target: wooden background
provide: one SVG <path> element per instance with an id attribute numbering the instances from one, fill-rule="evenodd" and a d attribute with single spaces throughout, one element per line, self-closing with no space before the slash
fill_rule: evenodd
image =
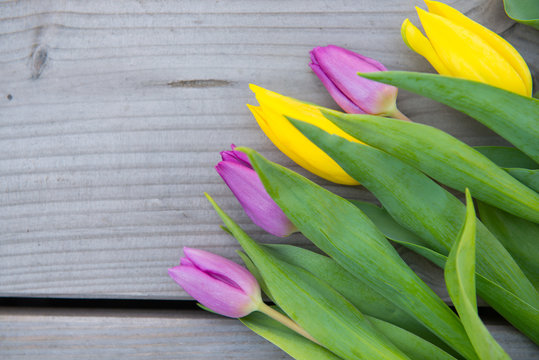
<path id="1" fill-rule="evenodd" d="M 281 154 L 262 133 L 244 104 L 257 104 L 247 85 L 251 82 L 293 97 L 336 108 L 334 103 L 309 68 L 309 50 L 318 45 L 337 44 L 381 61 L 392 70 L 433 71 L 426 61 L 406 47 L 400 37 L 400 24 L 407 17 L 419 25 L 413 5 L 425 7 L 421 2 L 401 0 L 304 0 L 282 1 L 260 0 L 178 0 L 132 1 L 0 0 L 0 294 L 1 298 L 51 298 L 89 299 L 131 299 L 146 300 L 189 299 L 167 275 L 167 269 L 177 263 L 183 246 L 199 247 L 239 261 L 236 241 L 219 230 L 220 223 L 202 194 L 206 190 L 257 240 L 309 245 L 300 235 L 278 240 L 253 226 L 213 168 L 219 160 L 218 153 L 233 143 L 255 148 L 269 158 L 310 177 L 331 190 L 351 198 L 374 200 L 365 189 L 337 187 L 306 173 Z M 245 329 L 239 322 L 196 311 L 49 308 L 6 306 L 0 309 L 0 357 L 5 358 L 111 358 L 123 356 L 157 359 L 249 359 L 288 358 L 284 353 Z M 399 109 L 415 121 L 434 125 L 473 145 L 505 144 L 503 140 L 473 120 L 431 101 L 403 91 L 399 96 Z M 500 0 L 460 0 L 446 2 L 505 37 L 523 54 L 535 77 L 539 63 L 539 33 L 506 18 Z M 488 325 L 516 360 L 539 358 L 539 349 L 500 319 L 491 318 Z M 447 299 L 439 269 L 401 248 L 402 255 L 437 292 Z"/>

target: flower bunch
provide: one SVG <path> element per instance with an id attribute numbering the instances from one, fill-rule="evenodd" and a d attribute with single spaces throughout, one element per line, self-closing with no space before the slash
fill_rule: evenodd
<path id="1" fill-rule="evenodd" d="M 374 194 L 383 207 L 338 196 L 302 176 L 268 160 L 254 150 L 242 147 L 223 152 L 216 169 L 253 222 L 279 238 L 298 231 L 324 254 L 289 245 L 262 244 L 252 239 L 210 196 L 206 195 L 223 221 L 225 230 L 237 239 L 243 250 L 240 255 L 248 269 L 206 251 L 185 248 L 180 265 L 170 269 L 170 276 L 207 309 L 237 319 L 298 359 L 510 359 L 484 326 L 477 313 L 477 294 L 523 333 L 539 344 L 539 279 L 537 235 L 539 230 L 539 197 L 536 174 L 539 161 L 539 102 L 531 97 L 531 75 L 523 59 L 506 41 L 445 4 L 427 0 L 428 12 L 417 9 L 426 37 L 407 18 L 402 25 L 402 37 L 408 46 L 425 57 L 441 75 L 390 71 L 377 61 L 334 45 L 312 49 L 310 66 L 344 113 L 294 99 L 251 84 L 260 106 L 248 106 L 262 130 L 278 148 L 300 166 L 329 181 L 346 185 L 362 185 Z M 446 104 L 475 118 L 512 143 L 516 148 L 473 148 L 439 129 L 411 121 L 396 108 L 397 88 L 408 90 Z M 431 290 L 400 257 L 391 242 L 406 246 L 444 269 L 446 285 L 457 315 Z M 271 308 L 262 301 L 260 288 L 276 305 Z M 465 193 L 466 205 L 445 188 Z M 479 210 L 476 215 L 473 196 Z"/>

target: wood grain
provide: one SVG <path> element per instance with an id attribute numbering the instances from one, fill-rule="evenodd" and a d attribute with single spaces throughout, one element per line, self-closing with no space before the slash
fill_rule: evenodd
<path id="1" fill-rule="evenodd" d="M 317 0 L 287 1 L 52 1 L 0 1 L 0 200 L 0 295 L 25 296 L 179 298 L 186 297 L 166 275 L 167 268 L 177 263 L 182 246 L 200 247 L 236 260 L 237 243 L 218 229 L 220 223 L 201 193 L 208 192 L 258 240 L 306 245 L 307 241 L 299 235 L 284 240 L 271 237 L 252 225 L 213 168 L 219 159 L 218 152 L 235 143 L 256 148 L 267 157 L 311 177 L 278 152 L 260 130 L 244 105 L 255 101 L 247 86 L 250 81 L 290 96 L 336 107 L 308 67 L 308 50 L 317 45 L 338 44 L 379 60 L 391 69 L 433 71 L 423 59 L 406 48 L 400 37 L 399 26 L 406 16 L 418 23 L 413 7 L 418 1 Z M 471 144 L 504 144 L 501 139 L 481 125 L 434 102 L 403 92 L 399 98 L 400 109 L 416 121 L 435 125 Z M 510 39 L 537 72 L 537 34 L 505 18 L 499 0 L 450 1 L 454 6 Z M 443 292 L 441 279 L 432 266 L 406 253 L 413 266 L 438 292 Z M 342 188 L 314 179 L 335 192 L 356 199 L 373 200 L 372 196 L 362 188 Z"/>
<path id="2" fill-rule="evenodd" d="M 253 333 L 236 320 L 200 312 L 170 311 L 131 311 L 76 309 L 70 310 L 52 309 L 22 309 L 0 308 L 0 353 L 3 359 L 35 358 L 60 360 L 65 359 L 116 359 L 120 358 L 147 359 L 291 359 L 289 356 L 262 338 Z M 507 324 L 485 320 L 488 329 L 514 360 L 528 360 L 537 359 L 539 348 L 529 340 Z"/>

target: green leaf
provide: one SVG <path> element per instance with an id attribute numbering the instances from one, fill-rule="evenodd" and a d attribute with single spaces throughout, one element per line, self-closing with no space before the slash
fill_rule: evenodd
<path id="1" fill-rule="evenodd" d="M 506 14 L 512 19 L 516 21 L 535 28 L 535 29 L 539 30 L 539 2 L 535 0 L 504 0 L 504 6 Z"/>
<path id="2" fill-rule="evenodd" d="M 477 313 L 477 308 L 475 286 L 475 248 L 476 226 L 476 217 L 470 192 L 466 189 L 466 216 L 465 221 L 460 233 L 451 250 L 446 264 L 444 273 L 447 287 L 449 294 L 466 330 L 471 341 L 478 355 L 481 360 L 510 359 L 510 358 L 490 334 L 482 322 Z"/>
<path id="3" fill-rule="evenodd" d="M 266 248 L 270 253 L 281 260 L 303 268 L 331 286 L 342 295 L 364 314 L 394 324 L 419 336 L 438 346 L 448 349 L 439 339 L 421 323 L 370 287 L 368 280 L 359 274 L 355 276 L 351 274 L 329 257 L 295 246 L 278 244 L 267 244 Z"/>
<path id="4" fill-rule="evenodd" d="M 534 191 L 539 192 L 539 170 L 536 169 L 534 170 L 519 168 L 505 168 L 506 171 L 512 176 L 531 189 L 536 190 Z"/>
<path id="5" fill-rule="evenodd" d="M 259 312 L 254 312 L 249 315 L 240 319 L 241 322 L 254 332 L 276 345 L 295 359 L 300 360 L 339 360 L 340 358 L 325 348 L 311 341 L 291 330 L 277 321 Z"/>
<path id="6" fill-rule="evenodd" d="M 442 340 L 466 357 L 474 358 L 474 353 L 461 325 L 455 315 L 439 297 L 411 270 L 381 233 L 363 213 L 349 202 L 335 195 L 292 171 L 270 162 L 254 151 L 246 148 L 236 148 L 247 153 L 252 164 L 264 184 L 266 190 L 287 216 L 306 237 L 352 274 L 358 274 L 367 279 L 373 289 L 424 324 Z"/>
<path id="7" fill-rule="evenodd" d="M 444 132 L 431 126 L 376 116 L 346 114 L 334 111 L 323 110 L 323 114 L 337 126 L 352 136 L 364 142 L 388 153 L 417 168 L 438 181 L 462 192 L 468 186 L 476 198 L 519 216 L 535 222 L 539 222 L 539 194 L 522 184 L 483 155 L 459 140 Z"/>
<path id="8" fill-rule="evenodd" d="M 392 71 L 386 72 L 381 72 L 361 74 L 362 77 L 392 85 L 424 96 L 445 104 L 469 115 L 485 125 L 506 139 L 529 156 L 536 162 L 539 162 L 539 126 L 536 125 L 539 112 L 539 100 L 523 96 L 478 82 L 440 75 L 411 72 Z"/>
<path id="9" fill-rule="evenodd" d="M 465 207 L 460 201 L 415 168 L 386 153 L 369 146 L 350 142 L 340 137 L 331 135 L 311 125 L 294 120 L 290 120 L 302 133 L 331 157 L 350 175 L 371 191 L 398 223 L 422 238 L 430 250 L 447 256 L 457 234 L 462 219 L 465 215 Z M 482 223 L 478 222 L 477 227 L 477 272 L 500 287 L 498 288 L 478 286 L 479 295 L 515 326 L 539 343 L 539 329 L 536 322 L 539 315 L 539 296 L 537 292 L 507 251 Z M 525 312 L 515 311 L 506 297 L 509 292 L 535 309 L 535 317 Z"/>
<path id="10" fill-rule="evenodd" d="M 287 315 L 316 339 L 329 350 L 339 356 L 348 359 L 410 359 L 404 354 L 373 327 L 363 314 L 332 288 L 302 268 L 289 264 L 274 257 L 247 235 L 211 198 L 207 196 L 228 229 L 234 236 L 258 269 L 265 281 L 272 295 Z"/>
<path id="11" fill-rule="evenodd" d="M 361 311 L 378 330 L 400 349 L 413 359 L 453 359 L 455 358 L 439 348 L 440 344 L 445 349 L 444 344 L 414 319 L 365 286 L 358 286 L 358 280 L 338 265 L 331 258 L 295 246 L 269 244 L 264 246 L 268 251 L 279 259 L 289 263 L 303 268 L 336 290 Z M 373 311 L 379 318 L 372 316 Z M 383 321 L 387 317 L 391 321 Z M 365 309 L 371 313 L 362 311 Z M 378 302 L 382 303 L 381 307 Z M 395 324 L 403 324 L 403 326 Z"/>
<path id="12" fill-rule="evenodd" d="M 436 346 L 420 337 L 397 326 L 392 324 L 375 318 L 369 317 L 369 319 L 374 326 L 381 332 L 394 344 L 412 359 L 446 360 L 455 359 L 455 358 Z"/>
<path id="13" fill-rule="evenodd" d="M 504 317 L 509 318 L 518 314 L 517 318 L 528 320 L 519 324 L 520 330 L 526 334 L 531 334 L 532 339 L 537 339 L 537 324 L 539 324 L 539 311 L 531 305 L 514 294 L 508 291 L 491 281 L 476 273 L 477 283 L 477 288 L 482 290 L 482 293 L 489 294 L 488 301 L 491 306 L 499 311 Z M 417 237 L 410 236 L 406 235 L 408 230 L 403 227 L 399 230 L 397 223 L 390 225 L 388 230 L 385 225 L 391 222 L 391 216 L 383 209 L 379 208 L 375 216 L 370 216 L 376 212 L 365 212 L 371 219 L 384 233 L 389 238 L 393 241 L 407 247 L 426 258 L 438 266 L 443 269 L 447 260 L 447 256 L 434 251 L 429 248 L 422 245 L 422 241 Z M 362 202 L 354 202 L 356 205 Z M 370 206 L 362 206 L 362 208 L 366 208 Z"/>
<path id="14" fill-rule="evenodd" d="M 255 277 L 262 291 L 271 301 L 275 303 L 275 300 L 271 294 L 271 293 L 258 269 L 247 255 L 241 251 L 237 251 L 238 254 L 251 274 Z M 233 234 L 228 232 L 229 234 L 233 236 Z"/>
<path id="15" fill-rule="evenodd" d="M 447 257 L 446 256 L 432 250 L 425 245 L 423 240 L 413 233 L 395 221 L 386 210 L 370 203 L 355 200 L 351 200 L 352 203 L 363 211 L 383 233 L 386 237 L 392 241 L 407 247 L 426 258 L 435 264 L 442 268 L 444 268 Z"/>
<path id="16" fill-rule="evenodd" d="M 419 328 L 424 331 L 427 329 L 419 323 L 411 316 L 397 307 L 391 302 L 370 287 L 366 279 L 351 274 L 329 257 L 301 248 L 290 245 L 274 244 L 267 244 L 265 247 L 269 253 L 283 261 L 302 268 L 308 271 L 318 278 L 329 284 L 342 295 L 347 299 L 359 310 L 364 314 L 380 318 L 380 319 L 391 322 L 395 321 L 401 327 L 406 327 L 406 325 L 411 325 L 411 329 Z"/>
<path id="17" fill-rule="evenodd" d="M 411 231 L 405 228 L 392 218 L 390 214 L 386 210 L 371 203 L 354 200 L 348 200 L 354 205 L 364 212 L 369 218 L 382 232 L 387 238 L 393 240 L 397 239 L 403 241 L 419 244 L 423 246 L 427 245 L 421 238 Z"/>
<path id="18" fill-rule="evenodd" d="M 514 216 L 496 208 L 478 201 L 478 210 L 482 221 L 512 255 L 515 260 L 536 288 L 539 288 L 539 245 L 538 241 L 539 231 L 539 225 Z"/>
<path id="19" fill-rule="evenodd" d="M 498 166 L 504 168 L 515 168 L 536 169 L 538 168 L 538 164 L 525 154 L 516 148 L 500 146 L 475 146 L 474 149 L 483 154 Z"/>

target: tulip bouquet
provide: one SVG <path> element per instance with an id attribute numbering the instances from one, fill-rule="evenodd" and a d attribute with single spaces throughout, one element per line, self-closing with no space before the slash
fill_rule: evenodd
<path id="1" fill-rule="evenodd" d="M 223 229 L 236 238 L 244 251 L 239 253 L 248 269 L 206 251 L 184 248 L 185 257 L 168 273 L 207 310 L 235 318 L 297 359 L 509 359 L 477 315 L 476 293 L 523 333 L 539 345 L 539 180 L 538 176 L 539 148 L 539 101 L 533 98 L 531 75 L 522 57 L 503 39 L 445 4 L 426 0 L 429 11 L 417 10 L 426 35 L 405 19 L 401 33 L 408 46 L 425 57 L 441 75 L 389 71 L 379 62 L 336 46 L 316 47 L 311 53 L 311 67 L 344 113 L 297 100 L 251 85 L 260 106 L 248 106 L 262 130 L 277 147 L 299 165 L 325 179 L 343 185 L 362 185 L 374 194 L 382 206 L 341 198 L 302 176 L 268 160 L 254 150 L 238 146 L 221 153 L 222 160 L 215 168 L 254 223 L 273 235 L 284 237 L 299 231 L 324 254 L 289 245 L 260 244 L 251 238 L 208 196 L 224 224 Z M 435 128 L 413 122 L 396 108 L 397 88 L 405 89 L 446 104 L 478 120 L 512 143 L 515 147 L 471 147 Z M 446 285 L 457 314 L 444 303 L 399 256 L 392 244 L 404 245 L 443 268 Z M 465 205 L 442 185 L 465 193 Z M 262 300 L 261 289 L 274 305 L 269 306 Z"/>

